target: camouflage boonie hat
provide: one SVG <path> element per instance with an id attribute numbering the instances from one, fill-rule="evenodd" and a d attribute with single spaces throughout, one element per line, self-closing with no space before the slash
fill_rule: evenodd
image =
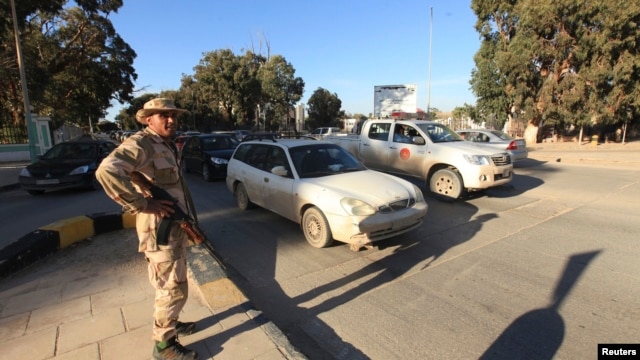
<path id="1" fill-rule="evenodd" d="M 173 99 L 163 98 L 156 98 L 149 101 L 144 104 L 143 109 L 137 110 L 136 117 L 137 121 L 141 123 L 146 125 L 145 118 L 156 113 L 163 112 L 175 112 L 179 114 L 190 112 L 184 109 L 177 108 L 174 103 Z"/>

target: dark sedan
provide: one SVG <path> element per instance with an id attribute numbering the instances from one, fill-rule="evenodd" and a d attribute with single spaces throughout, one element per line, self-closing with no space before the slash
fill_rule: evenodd
<path id="1" fill-rule="evenodd" d="M 32 195 L 37 195 L 49 190 L 58 190 L 72 188 L 100 189 L 101 186 L 95 177 L 95 171 L 99 164 L 116 146 L 113 142 L 100 140 L 80 140 L 60 143 L 55 145 L 33 163 L 25 167 L 19 175 L 19 184 Z"/>
<path id="2" fill-rule="evenodd" d="M 185 172 L 194 172 L 201 173 L 203 177 L 206 181 L 212 181 L 215 179 L 222 179 L 226 178 L 228 160 L 239 143 L 235 136 L 228 134 L 201 134 L 192 136 L 185 143 L 181 151 L 182 167 Z"/>

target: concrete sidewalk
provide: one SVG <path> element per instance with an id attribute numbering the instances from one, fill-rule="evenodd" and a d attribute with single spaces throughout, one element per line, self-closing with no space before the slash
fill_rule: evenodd
<path id="1" fill-rule="evenodd" d="M 154 294 L 147 277 L 146 262 L 137 250 L 137 237 L 134 229 L 126 228 L 97 235 L 75 243 L 42 259 L 0 280 L 0 329 L 1 359 L 23 360 L 52 359 L 93 359 L 97 360 L 150 359 L 152 350 L 151 328 Z M 190 296 L 181 316 L 182 321 L 196 321 L 198 332 L 180 339 L 182 344 L 198 352 L 201 359 L 306 359 L 289 342 L 279 329 L 252 306 L 250 302 L 201 247 L 190 248 L 188 256 L 190 283 Z"/>

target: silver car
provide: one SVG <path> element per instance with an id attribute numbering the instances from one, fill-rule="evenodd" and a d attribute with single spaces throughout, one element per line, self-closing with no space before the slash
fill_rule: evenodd
<path id="1" fill-rule="evenodd" d="M 465 140 L 473 142 L 501 151 L 505 151 L 510 155 L 513 162 L 525 159 L 528 157 L 528 151 L 526 145 L 526 141 L 523 139 L 517 139 L 499 130 L 475 129 L 464 129 L 455 131 L 465 139 Z"/>
<path id="2" fill-rule="evenodd" d="M 229 190 L 234 194 L 239 208 L 244 210 L 256 205 L 274 212 L 299 224 L 309 244 L 317 248 L 327 247 L 335 240 L 350 244 L 352 251 L 371 246 L 373 242 L 401 234 L 420 226 L 427 212 L 428 207 L 419 188 L 406 180 L 390 175 L 367 169 L 355 157 L 339 146 L 328 142 L 303 139 L 278 139 L 271 141 L 251 141 L 240 143 L 228 163 L 226 183 Z"/>

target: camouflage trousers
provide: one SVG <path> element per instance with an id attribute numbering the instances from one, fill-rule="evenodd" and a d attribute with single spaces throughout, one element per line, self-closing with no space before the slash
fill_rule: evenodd
<path id="1" fill-rule="evenodd" d="M 182 247 L 176 249 L 145 252 L 145 256 L 148 262 L 148 269 L 149 281 L 155 289 L 154 318 L 153 331 L 153 340 L 160 341 L 164 341 L 176 335 L 176 325 L 181 311 L 186 303 L 188 296 L 188 288 L 186 258 L 186 249 Z"/>

